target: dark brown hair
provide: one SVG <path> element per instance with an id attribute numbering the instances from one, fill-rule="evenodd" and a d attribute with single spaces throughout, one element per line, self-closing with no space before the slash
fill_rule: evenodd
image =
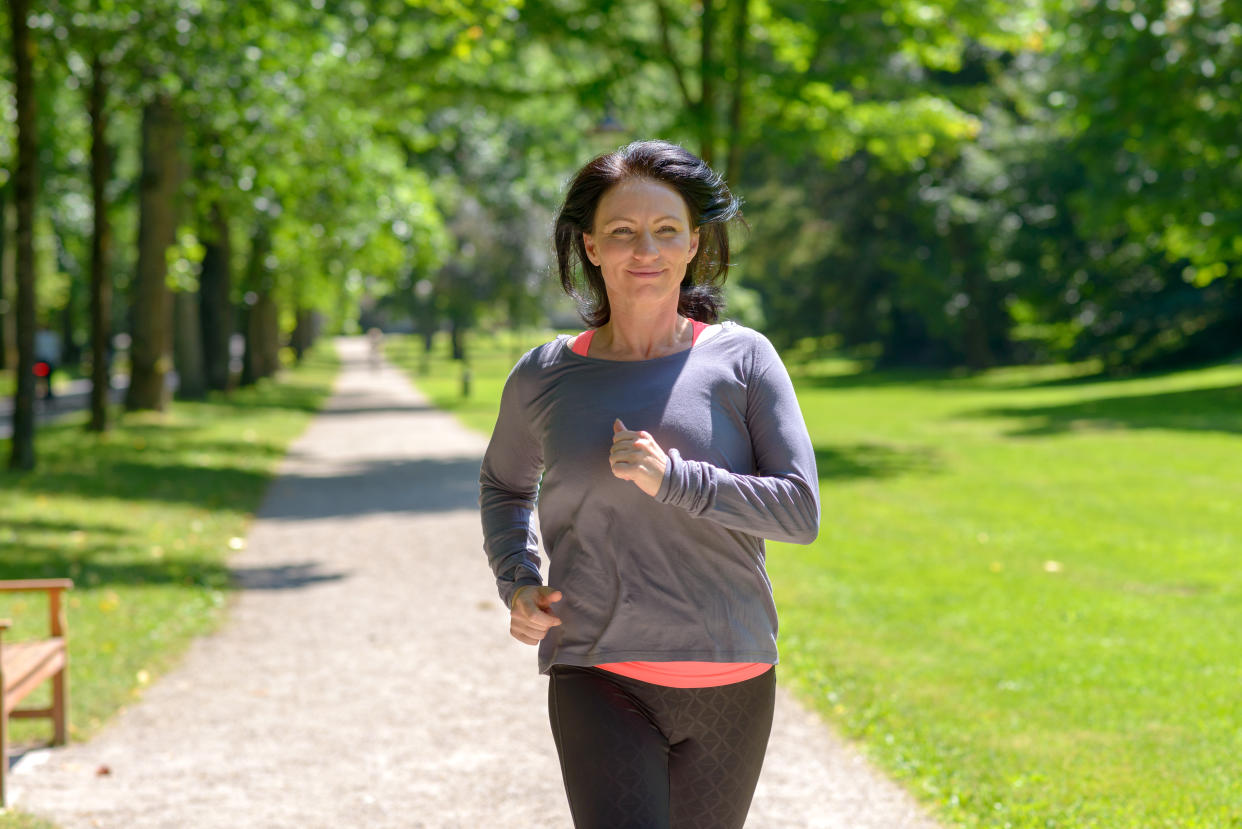
<path id="1" fill-rule="evenodd" d="M 604 193 L 626 179 L 643 178 L 664 183 L 678 191 L 687 206 L 691 228 L 699 228 L 699 247 L 681 283 L 678 313 L 705 323 L 715 323 L 724 306 L 722 291 L 729 263 L 728 221 L 740 216 L 740 202 L 730 192 L 722 177 L 696 156 L 676 144 L 657 140 L 637 141 L 589 162 L 575 175 L 555 222 L 554 241 L 561 284 L 566 293 L 578 301 L 580 314 L 587 325 L 595 329 L 610 320 L 610 308 L 601 270 L 588 259 L 582 233 L 594 231 L 595 212 Z"/>

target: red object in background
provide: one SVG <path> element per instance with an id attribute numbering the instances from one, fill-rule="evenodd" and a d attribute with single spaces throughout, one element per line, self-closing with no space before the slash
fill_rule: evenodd
<path id="1" fill-rule="evenodd" d="M 47 377 L 50 372 L 50 367 L 48 363 L 41 361 L 37 361 L 33 367 L 33 373 L 38 377 Z"/>

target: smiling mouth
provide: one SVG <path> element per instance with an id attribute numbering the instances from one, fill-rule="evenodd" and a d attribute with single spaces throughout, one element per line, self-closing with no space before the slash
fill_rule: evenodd
<path id="1" fill-rule="evenodd" d="M 644 271 L 631 270 L 629 271 L 632 275 L 639 276 L 656 276 L 662 273 L 662 270 Z"/>

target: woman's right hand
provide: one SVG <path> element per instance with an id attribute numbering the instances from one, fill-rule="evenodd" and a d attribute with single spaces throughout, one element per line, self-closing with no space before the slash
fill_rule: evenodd
<path id="1" fill-rule="evenodd" d="M 563 599 L 561 591 L 545 586 L 524 585 L 518 588 L 513 597 L 511 612 L 511 623 L 510 632 L 513 637 L 526 644 L 536 644 L 545 638 L 550 628 L 561 624 L 561 620 L 550 612 L 550 605 Z"/>

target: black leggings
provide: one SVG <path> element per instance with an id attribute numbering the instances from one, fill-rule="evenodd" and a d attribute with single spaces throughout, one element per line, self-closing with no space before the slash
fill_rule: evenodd
<path id="1" fill-rule="evenodd" d="M 763 761 L 772 723 L 775 689 L 775 668 L 744 682 L 711 688 L 681 689 L 654 685 L 596 669 L 553 665 L 549 685 L 549 713 L 573 820 L 577 829 L 723 829 L 743 827 Z"/>

